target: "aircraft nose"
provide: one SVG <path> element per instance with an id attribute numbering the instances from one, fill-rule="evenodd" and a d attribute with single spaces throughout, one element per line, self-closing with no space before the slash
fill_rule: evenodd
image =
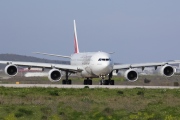
<path id="1" fill-rule="evenodd" d="M 103 62 L 105 63 L 98 64 L 96 68 L 95 70 L 94 68 L 94 74 L 98 75 L 98 76 L 102 75 L 106 75 L 110 73 L 113 69 L 113 64 L 110 62 Z"/>
<path id="2" fill-rule="evenodd" d="M 102 64 L 101 67 L 102 70 L 106 70 L 110 69 L 111 65 L 111 63 L 110 62 L 106 62 Z"/>
<path id="3" fill-rule="evenodd" d="M 105 75 L 110 73 L 113 69 L 113 67 L 111 63 L 112 62 L 106 62 L 102 64 L 101 67 L 102 74 L 106 74 Z"/>

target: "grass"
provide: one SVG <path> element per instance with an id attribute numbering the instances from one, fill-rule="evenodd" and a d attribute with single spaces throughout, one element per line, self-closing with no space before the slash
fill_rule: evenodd
<path id="1" fill-rule="evenodd" d="M 90 120 L 94 119 L 99 120 L 120 120 L 118 119 L 125 120 L 175 120 L 180 118 L 180 89 L 176 89 L 172 90 L 168 89 L 144 89 L 140 88 L 132 89 L 89 89 L 85 88 L 81 89 L 70 89 L 60 88 L 62 89 L 54 88 L 10 88 L 0 87 L 0 119 L 5 120 L 25 120 L 23 119 L 32 120 L 34 119 L 39 120 Z"/>

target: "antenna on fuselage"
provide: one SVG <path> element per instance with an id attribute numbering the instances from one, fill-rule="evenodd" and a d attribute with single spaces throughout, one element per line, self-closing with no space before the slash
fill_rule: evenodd
<path id="1" fill-rule="evenodd" d="M 75 50 L 74 53 L 79 53 L 78 41 L 77 37 L 76 24 L 75 19 L 74 22 L 74 46 Z"/>

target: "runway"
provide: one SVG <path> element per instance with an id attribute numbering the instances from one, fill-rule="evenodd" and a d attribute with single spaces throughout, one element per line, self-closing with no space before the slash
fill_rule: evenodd
<path id="1" fill-rule="evenodd" d="M 35 87 L 50 88 L 78 88 L 76 89 L 85 88 L 87 86 L 90 88 L 102 88 L 117 89 L 128 89 L 139 88 L 154 89 L 179 89 L 180 87 L 180 86 L 138 86 L 122 85 L 116 85 L 112 86 L 108 85 L 63 85 L 49 84 L 0 84 L 0 87 L 7 87 L 22 88 L 30 88 Z"/>

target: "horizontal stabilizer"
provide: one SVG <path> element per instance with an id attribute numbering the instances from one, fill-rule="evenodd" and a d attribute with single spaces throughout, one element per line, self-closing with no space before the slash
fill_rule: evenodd
<path id="1" fill-rule="evenodd" d="M 36 54 L 40 54 L 45 55 L 58 57 L 67 58 L 72 58 L 69 56 L 59 55 L 46 53 L 37 52 L 33 52 Z"/>

